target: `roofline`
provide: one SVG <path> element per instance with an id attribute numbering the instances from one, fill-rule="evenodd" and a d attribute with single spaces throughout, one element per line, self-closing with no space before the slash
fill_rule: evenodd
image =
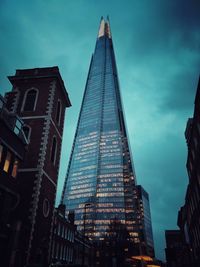
<path id="1" fill-rule="evenodd" d="M 48 75 L 39 75 L 33 76 L 35 75 L 28 76 L 30 75 L 25 76 L 27 75 L 19 76 L 21 75 L 17 76 L 18 75 L 12 76 L 7 76 L 7 77 L 11 83 L 13 85 L 14 85 L 14 81 L 19 80 L 21 80 L 25 78 L 28 79 L 34 79 L 32 78 L 36 79 L 47 78 L 53 77 L 57 78 L 61 86 L 63 92 L 65 96 L 66 102 L 66 106 L 69 107 L 71 106 L 71 104 L 68 94 L 64 85 L 64 83 L 59 72 L 59 68 L 58 71 L 58 73 L 52 73 Z M 16 72 L 21 70 L 17 69 L 19 70 L 16 70 Z"/>

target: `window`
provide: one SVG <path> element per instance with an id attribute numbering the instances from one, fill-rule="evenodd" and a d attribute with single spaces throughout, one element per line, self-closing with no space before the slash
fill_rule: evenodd
<path id="1" fill-rule="evenodd" d="M 61 231 L 61 227 L 59 222 L 58 224 L 58 235 L 60 236 Z"/>
<path id="2" fill-rule="evenodd" d="M 16 178 L 17 174 L 18 167 L 19 163 L 18 159 L 15 159 L 13 165 L 12 172 L 11 176 L 12 174 L 12 177 Z"/>
<path id="3" fill-rule="evenodd" d="M 21 120 L 17 118 L 15 124 L 14 131 L 16 135 L 19 135 L 21 131 L 22 125 L 22 124 Z"/>
<path id="4" fill-rule="evenodd" d="M 51 160 L 54 165 L 56 160 L 57 145 L 56 137 L 54 135 L 52 143 L 51 156 Z"/>
<path id="5" fill-rule="evenodd" d="M 57 103 L 56 117 L 56 121 L 58 124 L 59 126 L 60 124 L 61 110 L 61 102 L 59 99 Z"/>
<path id="6" fill-rule="evenodd" d="M 50 206 L 49 202 L 47 198 L 45 198 L 43 202 L 43 214 L 46 218 L 49 214 L 50 208 Z"/>
<path id="7" fill-rule="evenodd" d="M 6 172 L 8 172 L 11 160 L 11 154 L 8 150 L 7 153 L 5 161 L 3 170 Z"/>
<path id="8" fill-rule="evenodd" d="M 59 243 L 57 243 L 56 250 L 56 258 L 58 258 L 59 252 Z"/>
<path id="9" fill-rule="evenodd" d="M 23 111 L 34 111 L 35 109 L 36 103 L 38 92 L 38 90 L 34 89 L 30 89 L 30 91 L 29 89 L 25 95 L 24 102 L 22 108 Z"/>
<path id="10" fill-rule="evenodd" d="M 4 146 L 0 145 L 0 163 L 2 161 L 3 151 L 3 147 Z"/>
<path id="11" fill-rule="evenodd" d="M 52 255 L 51 253 L 53 259 L 55 255 L 55 241 L 53 239 L 52 248 Z"/>
<path id="12" fill-rule="evenodd" d="M 26 125 L 24 126 L 23 127 L 23 131 L 25 136 L 28 142 L 29 141 L 30 141 L 31 128 L 27 125 Z"/>

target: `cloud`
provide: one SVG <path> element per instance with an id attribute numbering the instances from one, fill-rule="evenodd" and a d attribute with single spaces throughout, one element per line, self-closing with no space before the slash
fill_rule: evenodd
<path id="1" fill-rule="evenodd" d="M 108 14 L 110 18 L 123 101 L 138 182 L 148 191 L 150 196 L 156 248 L 158 257 L 163 258 L 164 238 L 164 229 L 175 228 L 178 209 L 183 204 L 185 191 L 188 180 L 185 167 L 187 149 L 184 138 L 184 131 L 187 119 L 193 112 L 194 97 L 200 68 L 200 19 L 199 14 L 200 2 L 194 0 L 160 1 L 135 1 L 123 0 L 101 1 L 79 0 L 75 1 L 53 0 L 43 1 L 37 0 L 29 2 L 23 0 L 17 1 L 0 1 L 0 28 L 1 32 L 0 41 L 1 60 L 0 73 L 0 92 L 3 93 L 11 87 L 5 76 L 14 74 L 16 68 L 28 68 L 58 65 L 69 94 L 73 106 L 66 113 L 66 118 L 59 178 L 58 194 L 57 198 L 59 202 L 79 112 L 91 56 L 94 49 L 100 17 Z"/>

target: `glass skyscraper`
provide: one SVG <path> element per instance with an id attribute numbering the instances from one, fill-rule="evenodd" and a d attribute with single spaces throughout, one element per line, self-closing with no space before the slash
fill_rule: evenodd
<path id="1" fill-rule="evenodd" d="M 92 56 L 84 94 L 73 145 L 64 187 L 62 197 L 62 203 L 66 204 L 67 210 L 75 210 L 75 222 L 80 230 L 93 240 L 103 240 L 110 235 L 112 235 L 112 224 L 117 222 L 118 224 L 125 225 L 129 235 L 129 239 L 135 243 L 139 242 L 137 223 L 138 212 L 136 212 L 137 200 L 136 179 L 128 139 L 125 123 L 121 98 L 116 64 L 109 21 L 102 18 L 97 39 L 94 53 Z"/>
<path id="2" fill-rule="evenodd" d="M 155 256 L 154 251 L 154 245 L 152 228 L 151 217 L 150 207 L 149 198 L 148 194 L 141 185 L 137 185 L 138 195 L 138 204 L 139 202 L 138 209 L 138 215 L 139 213 L 138 221 L 138 229 L 140 229 L 140 235 L 139 233 L 140 238 L 140 242 L 141 246 L 140 247 L 143 255 L 148 255 L 153 257 Z"/>

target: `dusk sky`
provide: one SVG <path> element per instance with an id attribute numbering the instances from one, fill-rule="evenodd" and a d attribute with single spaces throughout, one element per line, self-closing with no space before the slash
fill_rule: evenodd
<path id="1" fill-rule="evenodd" d="M 73 105 L 66 113 L 66 117 L 61 160 L 57 198 L 57 203 L 59 203 L 78 117 L 91 57 L 94 50 L 101 15 L 108 16 L 109 14 L 119 77 L 122 97 L 138 184 L 142 185 L 149 194 L 150 200 L 156 255 L 159 259 L 164 259 L 165 242 L 164 237 L 164 230 L 177 228 L 176 224 L 178 210 L 184 203 L 185 192 L 188 181 L 186 169 L 187 148 L 184 135 L 187 119 L 193 115 L 194 99 L 200 72 L 200 0 L 125 0 L 121 1 L 87 0 L 0 0 L 0 93 L 3 94 L 12 89 L 6 76 L 14 75 L 16 69 L 58 66 Z"/>

